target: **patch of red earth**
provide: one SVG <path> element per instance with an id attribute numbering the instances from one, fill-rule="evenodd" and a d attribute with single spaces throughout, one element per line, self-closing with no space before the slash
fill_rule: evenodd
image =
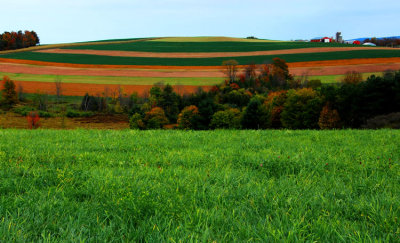
<path id="1" fill-rule="evenodd" d="M 63 67 L 41 66 L 28 65 L 22 64 L 18 64 L 0 63 L 0 72 L 17 73 L 31 74 L 44 75 L 67 75 L 90 76 L 103 76 L 126 77 L 190 77 L 224 77 L 225 75 L 219 70 L 198 70 L 192 70 L 188 69 L 164 71 L 131 69 L 112 69 L 90 68 L 73 68 Z"/>
<path id="2" fill-rule="evenodd" d="M 147 93 L 154 85 L 122 85 L 100 84 L 84 84 L 66 83 L 62 83 L 62 91 L 63 95 L 72 96 L 84 96 L 87 92 L 91 95 L 101 95 L 107 89 L 109 93 L 116 91 L 121 87 L 126 94 L 131 94 L 135 92 L 139 94 Z M 56 88 L 54 83 L 47 82 L 25 81 L 15 81 L 17 86 L 22 86 L 23 92 L 28 93 L 47 93 L 52 95 L 56 94 Z M 182 94 L 189 93 L 193 93 L 198 90 L 199 86 L 183 85 L 174 85 L 174 90 L 178 93 Z M 208 91 L 213 87 L 211 86 L 201 86 L 202 89 Z"/>
<path id="3" fill-rule="evenodd" d="M 225 57 L 257 56 L 264 55 L 296 54 L 307 53 L 334 52 L 350 51 L 367 50 L 377 50 L 382 49 L 387 50 L 390 48 L 382 47 L 319 47 L 315 48 L 305 48 L 293 49 L 281 50 L 263 51 L 241 52 L 214 52 L 192 53 L 188 52 L 184 53 L 164 53 L 148 52 L 126 51 L 101 50 L 79 49 L 50 49 L 35 51 L 37 52 L 46 53 L 69 54 L 80 54 L 95 55 L 108 56 L 131 57 L 141 57 L 164 58 L 202 58 Z"/>
<path id="4" fill-rule="evenodd" d="M 70 75 L 93 76 L 103 76 L 126 77 L 171 77 L 176 78 L 187 77 L 191 78 L 202 77 L 226 77 L 222 70 L 183 70 L 179 71 L 175 70 L 168 72 L 152 70 L 110 69 L 84 69 L 70 68 L 50 67 L 15 64 L 0 64 L 0 72 L 18 73 L 42 75 Z M 374 72 L 382 72 L 388 70 L 400 70 L 400 63 L 389 63 L 387 64 L 368 64 L 354 65 L 332 66 L 299 67 L 290 67 L 290 72 L 294 75 L 302 75 L 307 73 L 309 75 L 339 75 L 344 74 L 350 71 L 355 71 L 363 73 Z"/>

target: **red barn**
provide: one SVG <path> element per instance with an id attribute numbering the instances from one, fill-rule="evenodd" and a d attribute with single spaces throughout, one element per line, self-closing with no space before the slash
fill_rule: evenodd
<path id="1" fill-rule="evenodd" d="M 361 42 L 359 40 L 355 40 L 355 42 L 354 40 L 352 44 L 357 45 L 361 45 Z"/>
<path id="2" fill-rule="evenodd" d="M 334 42 L 333 41 L 333 39 L 328 37 L 325 37 L 321 39 L 321 42 L 328 43 Z"/>

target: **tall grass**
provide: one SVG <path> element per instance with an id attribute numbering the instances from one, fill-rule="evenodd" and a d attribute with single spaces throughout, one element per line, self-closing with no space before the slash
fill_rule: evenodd
<path id="1" fill-rule="evenodd" d="M 252 241 L 275 242 L 315 241 L 322 242 L 377 241 L 394 242 L 400 240 L 400 154 L 399 150 L 400 132 L 395 130 L 361 131 L 346 130 L 336 131 L 214 131 L 198 132 L 166 131 L 102 131 L 86 130 L 64 131 L 38 130 L 0 130 L 0 242 L 27 241 L 88 241 L 110 242 L 129 241 L 173 242 L 182 241 L 219 242 Z"/>

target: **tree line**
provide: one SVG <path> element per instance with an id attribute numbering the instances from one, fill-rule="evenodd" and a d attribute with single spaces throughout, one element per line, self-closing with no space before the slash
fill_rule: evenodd
<path id="1" fill-rule="evenodd" d="M 0 51 L 7 50 L 12 50 L 35 46 L 40 43 L 40 39 L 35 31 L 27 31 L 27 30 L 23 32 L 21 30 L 17 32 L 5 32 L 2 34 L 0 34 Z"/>
<path id="2" fill-rule="evenodd" d="M 149 91 L 141 95 L 136 93 L 129 95 L 125 94 L 122 88 L 115 91 L 106 90 L 102 95 L 93 96 L 88 94 L 83 97 L 79 110 L 71 114 L 79 117 L 79 112 L 108 113 L 122 113 L 129 114 L 130 128 L 135 129 L 157 129 L 168 128 L 201 130 L 214 129 L 328 129 L 355 128 L 374 128 L 385 127 L 400 128 L 400 71 L 387 71 L 381 76 L 373 75 L 364 80 L 361 74 L 356 72 L 348 72 L 340 83 L 330 84 L 322 84 L 320 80 L 310 80 L 307 76 L 295 77 L 289 73 L 288 66 L 284 60 L 275 58 L 271 64 L 258 65 L 248 65 L 239 70 L 237 62 L 232 59 L 223 63 L 226 80 L 207 91 L 199 88 L 197 92 L 189 94 L 178 94 L 171 85 L 161 83 L 153 86 Z M 3 103 L 10 107 L 18 101 L 18 97 L 11 79 L 4 78 Z"/>

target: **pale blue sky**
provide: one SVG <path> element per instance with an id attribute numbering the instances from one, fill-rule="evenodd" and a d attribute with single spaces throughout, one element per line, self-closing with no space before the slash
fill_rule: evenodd
<path id="1" fill-rule="evenodd" d="M 387 0 L 382 3 L 375 0 L 354 1 L 342 0 L 329 1 L 319 0 L 284 0 L 280 1 L 260 0 L 151 0 L 144 1 L 132 0 L 71 0 L 67 1 L 47 0 L 30 1 L 26 0 L 0 0 L 2 8 L 0 16 L 0 32 L 15 30 L 36 30 L 43 44 L 73 42 L 106 39 L 145 37 L 178 36 L 221 36 L 244 37 L 252 35 L 261 38 L 282 40 L 301 39 L 308 39 L 318 36 L 333 36 L 337 31 L 341 31 L 345 39 L 373 36 L 378 37 L 400 35 L 399 19 L 400 15 L 400 0 Z"/>

